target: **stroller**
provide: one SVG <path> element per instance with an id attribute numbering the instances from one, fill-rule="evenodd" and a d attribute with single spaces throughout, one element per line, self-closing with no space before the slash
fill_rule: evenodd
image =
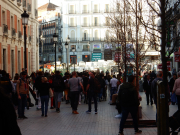
<path id="1" fill-rule="evenodd" d="M 173 134 L 170 135 L 178 135 L 178 134 L 180 131 L 180 110 L 176 111 L 173 115 L 174 116 L 169 117 L 169 127 L 170 127 L 172 131 L 169 132 Z"/>

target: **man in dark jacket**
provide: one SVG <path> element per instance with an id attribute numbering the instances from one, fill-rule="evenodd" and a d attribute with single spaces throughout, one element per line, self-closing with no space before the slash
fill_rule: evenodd
<path id="1" fill-rule="evenodd" d="M 122 110 L 122 116 L 119 129 L 119 135 L 124 135 L 123 132 L 124 125 L 128 116 L 128 115 L 130 112 L 133 119 L 133 121 L 135 132 L 136 133 L 141 133 L 142 131 L 138 129 L 138 121 L 137 116 L 139 103 L 138 96 L 138 92 L 136 90 L 135 86 L 133 84 L 134 78 L 131 74 L 128 78 L 128 83 L 125 83 L 121 85 L 118 95 L 118 99 L 120 103 Z"/>
<path id="2" fill-rule="evenodd" d="M 143 88 L 145 92 L 147 101 L 147 105 L 149 105 L 149 98 L 150 96 L 151 106 L 153 103 L 151 89 L 151 83 L 150 76 L 148 73 L 147 78 L 148 79 L 144 80 L 143 84 Z"/>

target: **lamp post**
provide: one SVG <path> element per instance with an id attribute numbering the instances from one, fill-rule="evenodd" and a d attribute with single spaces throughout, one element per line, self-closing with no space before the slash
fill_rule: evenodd
<path id="1" fill-rule="evenodd" d="M 58 39 L 58 35 L 55 34 L 57 33 L 54 33 L 53 38 L 53 40 L 55 44 L 55 73 L 56 71 L 56 44 Z"/>
<path id="2" fill-rule="evenodd" d="M 43 73 L 44 71 L 44 63 L 43 59 L 44 55 L 43 48 L 43 42 L 45 39 L 42 34 L 40 37 L 40 39 L 42 47 L 42 53 L 41 51 L 42 55 L 43 68 Z"/>
<path id="3" fill-rule="evenodd" d="M 68 36 L 65 43 L 66 53 L 67 65 L 67 73 L 68 71 L 69 66 L 68 59 L 68 51 L 70 39 L 69 36 Z"/>
<path id="4" fill-rule="evenodd" d="M 26 53 L 27 53 L 26 50 L 26 36 L 27 38 L 26 31 L 26 25 L 28 25 L 28 22 L 29 16 L 26 12 L 25 10 L 23 14 L 21 14 L 22 20 L 22 25 L 24 25 L 24 43 L 25 53 L 24 57 L 25 67 L 26 74 L 27 72 L 27 59 L 26 56 L 27 58 Z"/>
<path id="5" fill-rule="evenodd" d="M 74 65 L 74 73 L 75 71 L 75 56 L 74 51 L 75 53 L 75 48 L 73 46 L 72 50 L 74 55 L 73 59 Z"/>

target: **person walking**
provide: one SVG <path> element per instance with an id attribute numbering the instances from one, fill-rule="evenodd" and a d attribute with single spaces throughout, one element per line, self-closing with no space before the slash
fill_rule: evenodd
<path id="1" fill-rule="evenodd" d="M 70 78 L 68 82 L 70 89 L 69 93 L 71 101 L 72 113 L 75 114 L 80 114 L 77 112 L 77 108 L 79 100 L 79 87 L 81 87 L 84 92 L 84 89 L 82 83 L 78 80 L 80 79 L 76 78 L 76 72 L 73 72 L 72 74 L 72 78 Z"/>
<path id="2" fill-rule="evenodd" d="M 44 116 L 44 114 L 46 118 L 47 116 L 48 107 L 49 99 L 49 95 L 50 83 L 49 85 L 48 81 L 46 77 L 42 77 L 42 81 L 41 86 L 38 91 L 38 95 L 40 96 L 41 102 L 41 107 L 42 115 L 40 116 Z M 45 111 L 44 109 L 45 107 Z"/>
<path id="3" fill-rule="evenodd" d="M 113 77 L 110 81 L 111 90 L 110 91 L 110 102 L 112 102 L 112 95 L 116 93 L 117 91 L 117 87 L 118 81 L 115 77 L 115 75 L 113 75 Z"/>
<path id="4" fill-rule="evenodd" d="M 84 93 L 83 91 L 84 95 L 85 99 L 84 98 L 84 103 L 86 103 L 87 105 L 88 101 L 88 94 L 86 90 L 86 88 L 88 84 L 89 78 L 88 77 L 88 73 L 86 71 L 84 74 L 83 81 Z"/>
<path id="5" fill-rule="evenodd" d="M 152 95 L 151 90 L 151 81 L 150 76 L 148 73 L 147 78 L 148 79 L 144 80 L 143 84 L 143 88 L 145 92 L 146 95 L 147 105 L 149 105 L 149 97 L 150 99 L 151 105 L 153 105 Z"/>
<path id="6" fill-rule="evenodd" d="M 90 112 L 91 114 L 91 101 L 93 97 L 94 100 L 95 114 L 99 113 L 97 111 L 97 100 L 98 86 L 97 85 L 98 81 L 95 77 L 95 73 L 91 72 L 90 75 L 90 77 L 89 82 L 87 86 L 86 91 L 88 91 L 88 99 L 89 97 L 88 106 L 88 110 L 85 112 L 89 114 Z"/>
<path id="7" fill-rule="evenodd" d="M 19 117 L 17 118 L 21 118 L 26 119 L 28 118 L 24 115 L 25 109 L 26 104 L 27 106 L 27 99 L 29 96 L 29 87 L 27 79 L 26 80 L 27 72 L 25 71 L 22 72 L 22 76 L 17 82 L 17 86 L 18 102 L 18 113 Z"/>
<path id="8" fill-rule="evenodd" d="M 99 101 L 100 103 L 102 99 L 102 95 L 104 99 L 106 98 L 105 95 L 106 97 L 105 91 L 106 83 L 104 78 L 104 74 L 100 74 L 100 78 L 99 82 L 100 80 L 101 89 L 99 93 Z"/>
<path id="9" fill-rule="evenodd" d="M 172 94 L 173 89 L 176 78 L 177 80 L 177 75 L 175 74 L 172 75 L 174 76 L 170 79 L 169 86 L 171 94 L 171 99 L 172 105 L 176 105 L 175 104 L 177 101 L 176 94 L 174 93 Z"/>
<path id="10" fill-rule="evenodd" d="M 174 85 L 172 93 L 173 95 L 175 93 L 177 98 L 178 106 L 178 110 L 180 110 L 180 72 L 178 72 L 178 79 L 176 79 Z"/>
<path id="11" fill-rule="evenodd" d="M 120 104 L 122 111 L 122 117 L 120 122 L 119 131 L 119 135 L 124 135 L 123 133 L 124 125 L 128 116 L 128 115 L 130 112 L 133 119 L 133 123 L 135 131 L 135 133 L 141 133 L 142 131 L 138 129 L 138 121 L 137 117 L 138 111 L 139 102 L 138 97 L 138 92 L 137 92 L 135 87 L 133 83 L 134 82 L 134 78 L 131 74 L 129 77 L 128 75 L 128 82 L 121 85 L 118 95 L 119 104 Z"/>
<path id="12" fill-rule="evenodd" d="M 52 86 L 54 89 L 54 99 L 55 97 L 54 101 L 55 99 L 56 112 L 59 113 L 60 113 L 60 109 L 61 101 L 63 96 L 64 84 L 62 76 L 61 76 L 59 71 L 57 71 L 56 70 L 55 75 L 53 79 Z"/>

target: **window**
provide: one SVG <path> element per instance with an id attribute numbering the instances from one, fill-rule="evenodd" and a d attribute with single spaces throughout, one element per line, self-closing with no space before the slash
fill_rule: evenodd
<path id="1" fill-rule="evenodd" d="M 18 19 L 18 31 L 20 31 L 20 21 Z"/>
<path id="2" fill-rule="evenodd" d="M 75 13 L 74 9 L 74 5 L 70 5 L 70 9 L 69 13 L 71 14 Z"/>
<path id="3" fill-rule="evenodd" d="M 98 5 L 94 5 L 94 13 L 98 13 Z"/>
<path id="4" fill-rule="evenodd" d="M 107 17 L 105 19 L 105 25 L 108 26 L 110 25 L 110 19 L 111 18 Z"/>
<path id="5" fill-rule="evenodd" d="M 71 18 L 70 21 L 70 26 L 75 26 L 74 22 L 74 18 Z"/>
<path id="6" fill-rule="evenodd" d="M 87 23 L 87 17 L 84 17 L 84 26 L 85 26 L 89 25 Z"/>
<path id="7" fill-rule="evenodd" d="M 13 27 L 14 29 L 13 21 L 14 23 L 13 16 L 11 16 L 11 31 Z"/>
<path id="8" fill-rule="evenodd" d="M 132 35 L 131 32 L 128 32 L 128 40 L 131 40 L 132 39 Z"/>
<path id="9" fill-rule="evenodd" d="M 70 47 L 71 50 L 69 51 L 72 51 L 72 47 L 73 49 L 74 47 L 76 52 L 76 45 L 71 45 L 71 49 Z"/>
<path id="10" fill-rule="evenodd" d="M 105 4 L 105 12 L 108 13 L 109 11 L 109 4 Z"/>
<path id="11" fill-rule="evenodd" d="M 139 50 L 142 51 L 140 50 L 145 50 L 145 45 L 143 44 L 138 44 Z"/>
<path id="12" fill-rule="evenodd" d="M 99 39 L 98 30 L 95 30 L 95 40 L 98 40 Z"/>
<path id="13" fill-rule="evenodd" d="M 94 26 L 98 26 L 98 17 L 95 17 L 94 20 Z"/>
<path id="14" fill-rule="evenodd" d="M 83 51 L 90 51 L 90 46 L 88 45 L 83 45 Z"/>
<path id="15" fill-rule="evenodd" d="M 73 31 L 75 30 L 71 31 L 71 40 L 75 40 L 75 31 Z"/>
<path id="16" fill-rule="evenodd" d="M 5 16 L 5 11 L 2 11 L 2 24 L 6 24 L 6 22 L 5 19 L 6 21 Z"/>
<path id="17" fill-rule="evenodd" d="M 116 11 L 120 11 L 120 3 L 117 3 L 116 7 Z"/>
<path id="18" fill-rule="evenodd" d="M 83 5 L 83 13 L 87 13 L 88 12 L 87 7 L 87 5 Z"/>
<path id="19" fill-rule="evenodd" d="M 106 38 L 108 41 L 109 37 L 109 31 L 107 29 L 106 34 Z"/>
<path id="20" fill-rule="evenodd" d="M 86 29 L 84 32 L 84 36 L 83 34 L 84 38 L 83 39 L 84 41 L 88 40 L 88 34 Z"/>

